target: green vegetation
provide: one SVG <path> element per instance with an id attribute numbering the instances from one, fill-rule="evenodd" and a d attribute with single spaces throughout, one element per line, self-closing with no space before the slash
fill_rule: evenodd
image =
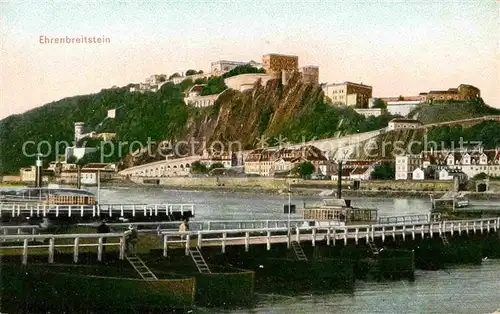
<path id="1" fill-rule="evenodd" d="M 213 76 L 211 77 L 210 77 L 200 93 L 200 96 L 213 95 L 218 94 L 225 90 L 227 87 L 224 82 L 224 78 L 219 76 Z"/>
<path id="2" fill-rule="evenodd" d="M 304 179 L 308 178 L 314 173 L 315 169 L 314 165 L 310 162 L 306 161 L 299 164 L 294 171 L 296 173 L 302 178 Z"/>
<path id="3" fill-rule="evenodd" d="M 431 104 L 423 104 L 414 109 L 409 115 L 411 118 L 416 118 L 423 123 L 426 124 L 473 118 L 489 115 L 500 115 L 500 110 L 487 105 L 481 100 L 476 100 L 474 101 L 451 101 L 435 102 Z"/>
<path id="4" fill-rule="evenodd" d="M 429 130 L 427 134 L 427 141 L 437 143 L 439 149 L 448 148 L 446 149 L 459 148 L 461 142 L 463 146 L 470 146 L 472 147 L 477 146 L 481 143 L 485 149 L 500 147 L 500 138 L 497 133 L 500 128 L 500 121 L 485 121 L 470 127 L 466 128 L 462 126 L 451 126 L 434 127 Z"/>
<path id="5" fill-rule="evenodd" d="M 177 72 L 169 76 L 168 80 L 169 78 L 169 80 L 177 77 L 181 77 L 181 75 Z"/>
<path id="6" fill-rule="evenodd" d="M 196 173 L 204 173 L 208 172 L 206 165 L 202 164 L 198 161 L 196 161 L 191 164 L 191 172 Z"/>
<path id="7" fill-rule="evenodd" d="M 387 108 L 387 104 L 382 100 L 378 98 L 377 97 L 374 101 L 374 104 L 372 108 L 376 108 L 385 109 Z"/>
<path id="8" fill-rule="evenodd" d="M 209 168 L 209 172 L 210 171 L 214 169 L 220 168 L 224 168 L 224 165 L 222 163 L 218 162 L 211 164 Z"/>
<path id="9" fill-rule="evenodd" d="M 127 87 L 103 90 L 99 93 L 72 97 L 53 102 L 19 115 L 14 115 L 0 121 L 0 174 L 18 173 L 20 167 L 33 165 L 38 144 L 46 164 L 63 154 L 66 146 L 73 146 L 74 122 L 84 121 L 88 128 L 97 132 L 114 132 L 117 136 L 113 141 L 105 142 L 86 138 L 81 144 L 87 147 L 98 147 L 100 151 L 85 157 L 84 161 L 91 162 L 99 161 L 102 154 L 104 162 L 116 162 L 122 160 L 122 167 L 164 159 L 164 156 L 124 157 L 132 151 L 137 151 L 141 146 L 145 149 L 149 139 L 153 153 L 157 144 L 164 140 L 178 141 L 193 137 L 199 141 L 206 136 L 206 141 L 239 141 L 244 149 L 256 148 L 256 138 L 266 136 L 270 145 L 274 145 L 273 140 L 281 134 L 290 143 L 369 131 L 385 127 L 392 116 L 386 116 L 366 118 L 358 114 L 351 108 L 330 106 L 325 101 L 321 88 L 302 83 L 292 78 L 287 86 L 282 86 L 280 80 L 271 80 L 265 87 L 257 84 L 253 94 L 230 90 L 223 94 L 213 107 L 205 108 L 196 108 L 184 105 L 184 93 L 195 83 L 189 78 L 178 84 L 165 83 L 157 93 L 130 93 Z M 225 88 L 222 77 L 208 79 L 207 89 L 212 93 L 220 92 Z M 106 116 L 107 110 L 117 108 L 116 119 L 108 119 L 96 130 Z M 68 145 L 60 144 L 56 153 L 56 144 L 64 142 Z M 240 69 L 232 73 L 244 71 Z"/>
<path id="10" fill-rule="evenodd" d="M 375 166 L 371 174 L 371 179 L 376 180 L 391 180 L 395 179 L 395 166 L 393 163 L 385 162 L 383 163 Z"/>
<path id="11" fill-rule="evenodd" d="M 243 66 L 238 66 L 232 70 L 223 74 L 223 78 L 227 78 L 238 75 L 242 74 L 257 73 L 265 73 L 265 71 L 263 68 L 259 69 L 254 67 L 250 65 L 241 65 Z"/>

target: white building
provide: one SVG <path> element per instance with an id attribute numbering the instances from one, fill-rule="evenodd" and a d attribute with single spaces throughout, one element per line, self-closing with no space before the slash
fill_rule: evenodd
<path id="1" fill-rule="evenodd" d="M 415 180 L 423 180 L 425 179 L 425 175 L 424 170 L 423 170 L 419 167 L 413 171 L 413 174 L 412 179 Z"/>
<path id="2" fill-rule="evenodd" d="M 422 126 L 422 124 L 420 121 L 412 119 L 401 119 L 395 118 L 397 119 L 392 119 L 388 124 L 388 130 L 407 129 L 413 129 L 418 128 Z"/>
<path id="3" fill-rule="evenodd" d="M 439 171 L 439 180 L 453 180 L 453 176 L 450 175 L 448 169 L 445 169 L 445 168 Z"/>
<path id="4" fill-rule="evenodd" d="M 408 180 L 412 179 L 414 170 L 421 167 L 421 155 L 416 155 L 409 154 L 405 155 L 397 155 L 395 159 L 395 180 Z"/>
<path id="5" fill-rule="evenodd" d="M 485 150 L 442 151 L 423 151 L 420 155 L 402 156 L 396 156 L 396 180 L 411 179 L 409 172 L 411 171 L 414 177 L 416 168 L 424 170 L 428 167 L 433 166 L 437 171 L 437 177 L 441 180 L 451 180 L 452 176 L 450 171 L 455 174 L 459 172 L 465 174 L 469 179 L 481 173 L 494 177 L 500 177 L 500 149 Z"/>
<path id="6" fill-rule="evenodd" d="M 249 73 L 245 74 L 241 74 L 224 79 L 224 82 L 228 88 L 241 91 L 252 89 L 257 81 L 261 80 L 261 85 L 265 86 L 269 80 L 275 79 L 277 76 L 268 74 L 261 73 Z"/>

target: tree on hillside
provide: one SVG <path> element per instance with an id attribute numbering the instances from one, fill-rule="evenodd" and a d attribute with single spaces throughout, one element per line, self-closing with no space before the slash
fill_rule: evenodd
<path id="1" fill-rule="evenodd" d="M 190 69 L 185 72 L 185 76 L 187 76 L 194 75 L 198 73 L 197 71 L 193 69 Z"/>
<path id="2" fill-rule="evenodd" d="M 197 74 L 202 74 L 205 72 L 203 70 L 199 70 Z"/>
<path id="3" fill-rule="evenodd" d="M 203 88 L 201 92 L 200 91 L 200 96 L 202 96 L 218 94 L 225 90 L 227 87 L 224 82 L 224 78 L 220 76 L 212 76 L 214 77 L 210 77 L 207 83 Z"/>
<path id="4" fill-rule="evenodd" d="M 254 67 L 250 65 L 240 65 L 242 66 L 237 66 L 237 67 L 228 72 L 223 74 L 223 78 L 226 78 L 242 74 L 253 73 L 265 73 L 265 71 L 263 68 L 259 69 Z"/>
<path id="5" fill-rule="evenodd" d="M 182 76 L 180 74 L 176 72 L 176 73 L 173 74 L 169 76 L 169 80 L 173 78 L 180 77 Z"/>
<path id="6" fill-rule="evenodd" d="M 395 167 L 393 163 L 385 162 L 383 163 L 375 166 L 371 174 L 371 179 L 378 180 L 393 180 L 395 177 Z"/>
<path id="7" fill-rule="evenodd" d="M 404 98 L 401 94 L 398 98 L 399 101 L 404 101 Z"/>
<path id="8" fill-rule="evenodd" d="M 378 98 L 377 98 L 374 100 L 374 104 L 372 108 L 376 108 L 385 109 L 387 108 L 387 105 L 382 99 Z"/>
<path id="9" fill-rule="evenodd" d="M 297 174 L 302 178 L 304 179 L 308 178 L 314 173 L 315 169 L 314 165 L 310 162 L 309 161 L 305 161 L 305 162 L 300 163 L 295 169 L 293 172 Z"/>

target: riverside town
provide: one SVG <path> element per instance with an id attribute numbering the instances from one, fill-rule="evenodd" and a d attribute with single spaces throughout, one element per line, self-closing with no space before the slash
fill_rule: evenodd
<path id="1" fill-rule="evenodd" d="M 51 4 L 49 18 L 38 4 L 2 3 L 6 28 L 0 68 L 2 91 L 0 95 L 0 313 L 354 313 L 500 313 L 500 101 L 498 55 L 498 2 L 409 2 L 356 3 L 333 1 L 317 6 L 310 2 L 270 3 L 264 8 L 248 0 L 235 3 L 141 3 Z M 113 45 L 57 49 L 32 44 L 37 38 L 40 44 L 109 44 Z M 108 36 L 45 36 L 45 34 L 101 33 Z M 23 32 L 23 41 L 14 38 L 14 32 Z M 24 85 L 27 78 L 35 78 L 35 84 Z"/>

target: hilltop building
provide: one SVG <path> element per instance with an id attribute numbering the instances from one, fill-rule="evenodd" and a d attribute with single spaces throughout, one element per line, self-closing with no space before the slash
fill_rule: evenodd
<path id="1" fill-rule="evenodd" d="M 309 65 L 307 66 L 302 66 L 299 70 L 300 74 L 301 72 L 303 82 L 306 83 L 318 84 L 319 82 L 319 66 Z"/>
<path id="2" fill-rule="evenodd" d="M 396 118 L 391 120 L 388 124 L 388 130 L 407 129 L 413 129 L 421 127 L 423 125 L 420 121 L 412 119 L 411 119 Z"/>
<path id="3" fill-rule="evenodd" d="M 387 104 L 387 110 L 390 114 L 395 115 L 408 116 L 410 112 L 418 106 L 426 101 L 426 97 L 422 95 L 415 96 L 410 96 L 388 97 L 382 97 L 378 98 Z M 374 102 L 376 98 L 371 98 L 369 101 L 369 106 L 372 107 Z"/>
<path id="4" fill-rule="evenodd" d="M 369 99 L 372 98 L 372 86 L 345 81 L 347 82 L 339 83 L 328 84 L 323 87 L 324 94 L 331 99 L 334 104 L 338 103 L 343 105 L 352 106 L 356 108 L 368 108 Z"/>
<path id="5" fill-rule="evenodd" d="M 256 68 L 260 69 L 264 66 L 263 65 L 252 60 L 248 62 L 235 61 L 221 60 L 217 60 L 219 61 L 212 62 L 211 65 L 211 74 L 214 76 L 220 76 L 230 71 L 239 66 L 249 65 Z"/>
<path id="6" fill-rule="evenodd" d="M 280 74 L 283 70 L 292 72 L 298 70 L 298 56 L 287 55 L 279 54 L 267 54 L 262 57 L 262 61 L 263 67 L 267 74 Z"/>
<path id="7" fill-rule="evenodd" d="M 480 90 L 476 87 L 471 85 L 461 84 L 456 88 L 450 88 L 447 90 L 432 90 L 426 93 L 420 93 L 420 96 L 424 96 L 427 102 L 431 102 L 435 100 L 443 101 L 444 100 L 454 100 L 458 101 L 473 100 L 480 98 Z"/>

